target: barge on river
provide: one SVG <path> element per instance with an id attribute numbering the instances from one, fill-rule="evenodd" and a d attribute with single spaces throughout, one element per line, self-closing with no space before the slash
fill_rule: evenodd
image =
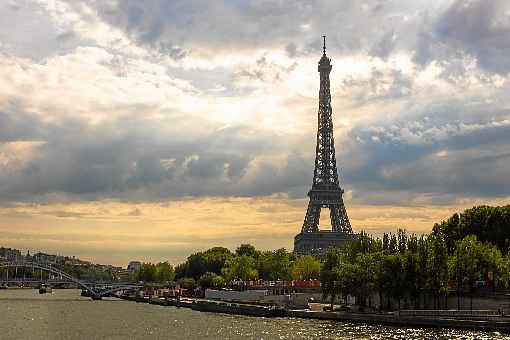
<path id="1" fill-rule="evenodd" d="M 269 317 L 281 317 L 285 316 L 285 309 L 273 306 L 265 306 L 244 304 L 205 300 L 195 300 L 191 305 L 191 309 L 204 312 L 210 312 L 230 314 L 246 315 L 250 316 Z"/>

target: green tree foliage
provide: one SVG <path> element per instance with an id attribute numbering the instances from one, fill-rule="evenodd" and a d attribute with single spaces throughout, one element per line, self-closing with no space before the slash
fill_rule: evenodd
<path id="1" fill-rule="evenodd" d="M 228 260 L 234 256 L 229 249 L 222 247 L 214 247 L 204 252 L 199 252 L 189 256 L 184 264 L 178 265 L 176 268 L 176 278 L 192 277 L 197 280 L 208 271 L 220 275 L 225 264 Z"/>
<path id="2" fill-rule="evenodd" d="M 397 251 L 398 247 L 398 243 L 396 235 L 392 234 L 390 237 L 389 246 L 389 250 L 391 253 L 395 253 Z"/>
<path id="3" fill-rule="evenodd" d="M 137 281 L 150 282 L 157 282 L 161 283 L 166 282 L 173 281 L 175 277 L 175 273 L 173 267 L 167 262 L 161 262 L 156 264 L 148 263 L 143 263 L 140 268 L 135 274 L 135 278 Z"/>
<path id="4" fill-rule="evenodd" d="M 229 258 L 222 270 L 222 274 L 224 278 L 228 281 L 239 280 L 243 280 L 245 281 L 258 279 L 258 272 L 256 268 L 256 264 L 255 260 L 251 257 L 244 255 Z"/>
<path id="5" fill-rule="evenodd" d="M 222 276 L 218 275 L 214 277 L 213 277 L 211 281 L 212 287 L 217 288 L 223 287 L 226 285 L 226 281 L 225 280 Z"/>
<path id="6" fill-rule="evenodd" d="M 174 280 L 175 276 L 174 267 L 167 262 L 161 262 L 156 265 L 156 280 L 159 282 L 169 282 Z"/>
<path id="7" fill-rule="evenodd" d="M 348 294 L 355 295 L 355 289 L 357 270 L 358 269 L 355 263 L 347 262 L 343 257 L 341 261 L 333 270 L 334 276 L 336 280 L 335 287 L 339 296 L 347 296 Z"/>
<path id="8" fill-rule="evenodd" d="M 207 264 L 207 259 L 203 253 L 197 253 L 189 256 L 186 262 L 186 267 L 184 275 L 187 277 L 192 277 L 197 280 L 204 274 L 208 271 Z"/>
<path id="9" fill-rule="evenodd" d="M 189 289 L 194 289 L 196 286 L 196 281 L 191 277 L 185 277 L 180 279 L 179 278 L 178 282 L 182 288 Z"/>
<path id="10" fill-rule="evenodd" d="M 506 254 L 508 252 L 510 243 L 510 205 L 493 207 L 489 206 L 477 206 L 466 210 L 460 214 L 455 214 L 448 219 L 434 226 L 433 233 L 441 233 L 444 235 L 450 254 L 455 252 L 456 242 L 461 240 L 468 235 L 474 235 L 482 242 L 488 242 L 497 246 L 500 251 Z"/>
<path id="11" fill-rule="evenodd" d="M 337 298 L 348 294 L 357 297 L 360 304 L 365 305 L 369 296 L 378 292 L 384 308 L 393 308 L 392 300 L 397 302 L 399 309 L 402 301 L 417 308 L 425 305 L 425 299 L 422 303 L 418 298 L 426 295 L 434 297 L 434 308 L 440 308 L 439 297 L 445 297 L 448 292 L 448 280 L 455 280 L 472 292 L 476 281 L 486 279 L 491 273 L 500 286 L 506 286 L 510 277 L 509 269 L 510 255 L 503 256 L 497 247 L 489 243 L 481 243 L 473 234 L 455 242 L 455 251 L 450 255 L 446 238 L 443 233 L 437 232 L 419 237 L 407 234 L 404 230 L 399 230 L 397 234 L 386 234 L 379 240 L 362 233 L 346 247 L 342 250 L 332 250 L 327 254 L 321 273 L 323 292 L 325 298 L 331 297 L 332 302 Z"/>
<path id="12" fill-rule="evenodd" d="M 420 291 L 422 287 L 421 285 L 420 276 L 419 257 L 417 253 L 409 250 L 404 255 L 404 287 L 405 291 L 409 294 L 409 297 L 412 301 L 414 308 L 417 308 Z"/>
<path id="13" fill-rule="evenodd" d="M 357 254 L 364 253 L 371 253 L 383 250 L 383 243 L 381 240 L 368 236 L 363 230 L 355 239 L 348 243 L 344 252 L 350 257 L 354 258 Z M 387 238 L 388 236 L 386 233 L 385 235 Z"/>
<path id="14" fill-rule="evenodd" d="M 208 272 L 201 276 L 199 280 L 199 285 L 203 288 L 217 288 L 221 287 L 225 285 L 225 281 L 222 276 L 218 275 L 212 272 Z"/>
<path id="15" fill-rule="evenodd" d="M 320 277 L 321 265 L 320 261 L 315 258 L 311 256 L 299 256 L 293 265 L 292 275 L 293 279 L 300 280 L 318 279 Z"/>
<path id="16" fill-rule="evenodd" d="M 157 280 L 156 275 L 156 267 L 154 264 L 150 263 L 143 263 L 140 268 L 135 274 L 135 278 L 137 281 L 150 282 L 154 282 Z"/>
<path id="17" fill-rule="evenodd" d="M 175 274 L 175 278 L 178 279 L 184 278 L 186 275 L 187 266 L 187 262 L 183 262 L 185 263 L 181 263 L 175 266 L 174 270 Z"/>
<path id="18" fill-rule="evenodd" d="M 404 260 L 402 254 L 396 253 L 388 254 L 383 257 L 381 263 L 381 278 L 383 290 L 386 292 L 387 296 L 397 300 L 400 308 L 400 301 L 405 295 L 406 281 L 405 283 Z M 391 301 L 388 298 L 387 301 Z"/>
<path id="19" fill-rule="evenodd" d="M 256 259 L 260 256 L 260 251 L 256 250 L 256 249 L 253 245 L 249 244 L 242 244 L 236 249 L 235 254 L 238 256 L 248 256 L 253 258 Z"/>
<path id="20" fill-rule="evenodd" d="M 474 235 L 469 235 L 456 243 L 453 265 L 454 270 L 457 275 L 457 279 L 459 284 L 467 284 L 471 299 L 471 310 L 472 308 L 472 295 L 475 282 L 481 278 L 482 268 L 482 245 Z"/>
<path id="21" fill-rule="evenodd" d="M 436 300 L 438 295 L 446 295 L 448 290 L 447 284 L 449 279 L 448 262 L 448 255 L 447 246 L 442 234 L 431 234 L 428 239 L 429 246 L 428 247 L 429 251 L 428 272 L 429 279 L 428 281 L 429 287 L 434 295 Z"/>
<path id="22" fill-rule="evenodd" d="M 294 259 L 294 255 L 282 248 L 274 251 L 268 251 L 264 252 L 258 257 L 257 266 L 258 271 L 261 278 L 265 280 L 288 280 L 292 279 L 292 270 L 293 266 L 292 263 Z"/>
<path id="23" fill-rule="evenodd" d="M 266 280 L 288 280 L 292 279 L 295 257 L 293 253 L 289 253 L 283 248 L 278 250 L 261 252 L 253 246 L 249 244 L 243 244 L 238 247 L 234 254 L 227 249 L 222 247 L 215 247 L 208 250 L 190 255 L 184 263 L 180 264 L 175 267 L 175 278 L 180 279 L 186 277 L 192 277 L 198 282 L 205 273 L 214 273 L 217 275 L 221 275 L 223 280 L 228 282 L 232 280 L 244 278 L 255 279 L 259 277 Z"/>
<path id="24" fill-rule="evenodd" d="M 370 253 L 359 253 L 356 257 L 350 273 L 352 276 L 352 281 L 347 284 L 353 289 L 349 291 L 354 295 L 359 297 L 362 305 L 366 305 L 366 299 L 370 297 L 375 290 L 376 286 L 376 257 Z"/>
<path id="25" fill-rule="evenodd" d="M 206 270 L 217 274 L 221 274 L 221 271 L 225 264 L 227 260 L 234 256 L 230 250 L 226 248 L 222 247 L 215 247 L 208 250 L 203 253 L 206 259 Z"/>
<path id="26" fill-rule="evenodd" d="M 475 235 L 469 235 L 464 238 L 456 242 L 455 251 L 452 257 L 451 262 L 452 271 L 460 284 L 467 287 L 471 297 L 471 310 L 472 308 L 472 297 L 476 281 L 484 279 L 490 271 L 494 277 L 495 281 L 499 281 L 500 285 L 506 286 L 508 281 L 509 273 L 507 262 L 497 247 L 491 244 L 479 242 Z"/>
<path id="27" fill-rule="evenodd" d="M 331 298 L 331 306 L 332 310 L 336 298 L 342 293 L 341 280 L 341 269 L 338 268 L 342 262 L 343 253 L 339 249 L 333 248 L 327 252 L 324 264 L 321 273 L 321 279 L 323 298 L 326 299 Z"/>

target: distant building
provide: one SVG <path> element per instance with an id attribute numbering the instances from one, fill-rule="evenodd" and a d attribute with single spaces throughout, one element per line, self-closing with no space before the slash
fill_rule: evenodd
<path id="1" fill-rule="evenodd" d="M 131 281 L 134 273 L 126 269 L 120 269 L 112 273 L 116 281 L 125 282 Z"/>
<path id="2" fill-rule="evenodd" d="M 32 259 L 34 262 L 46 264 L 57 264 L 59 259 L 60 258 L 56 255 L 52 255 L 40 252 L 36 253 L 32 256 Z"/>
<path id="3" fill-rule="evenodd" d="M 21 251 L 15 249 L 0 247 L 0 258 L 2 258 L 8 261 L 14 261 L 21 260 L 23 257 Z"/>
<path id="4" fill-rule="evenodd" d="M 132 261 L 128 263 L 127 269 L 128 271 L 133 272 L 138 271 L 141 267 L 141 262 L 139 261 Z"/>

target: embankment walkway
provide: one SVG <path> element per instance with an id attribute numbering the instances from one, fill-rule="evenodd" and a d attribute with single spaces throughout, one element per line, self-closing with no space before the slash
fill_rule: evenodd
<path id="1" fill-rule="evenodd" d="M 456 311 L 435 311 L 436 313 L 429 311 L 404 311 L 392 313 L 365 313 L 317 311 L 285 309 L 279 308 L 273 313 L 268 313 L 267 307 L 261 306 L 257 309 L 255 305 L 200 299 L 185 298 L 180 300 L 159 298 L 154 299 L 144 298 L 131 298 L 123 297 L 123 299 L 163 306 L 173 306 L 193 309 L 200 311 L 268 317 L 272 316 L 327 320 L 373 324 L 378 324 L 401 327 L 448 328 L 488 331 L 494 331 L 510 333 L 510 317 L 502 316 L 490 311 L 483 311 L 460 313 Z M 207 308 L 203 308 L 205 302 Z"/>

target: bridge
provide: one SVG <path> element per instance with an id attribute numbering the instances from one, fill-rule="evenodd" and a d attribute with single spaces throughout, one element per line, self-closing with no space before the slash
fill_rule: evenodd
<path id="1" fill-rule="evenodd" d="M 8 275 L 9 271 L 7 270 L 5 279 L 0 279 L 0 283 L 24 283 L 35 282 L 56 284 L 67 283 L 74 283 L 87 292 L 90 297 L 94 300 L 99 300 L 105 297 L 120 291 L 141 289 L 145 285 L 129 283 L 117 283 L 89 282 L 80 280 L 65 272 L 48 264 L 39 263 L 30 261 L 13 261 L 9 262 L 0 262 L 0 270 L 6 268 L 15 268 L 17 272 L 18 268 L 30 269 L 33 271 L 38 270 L 52 274 L 60 279 L 47 280 L 43 280 L 41 274 L 41 280 L 26 280 L 17 278 L 13 279 L 9 279 Z"/>

